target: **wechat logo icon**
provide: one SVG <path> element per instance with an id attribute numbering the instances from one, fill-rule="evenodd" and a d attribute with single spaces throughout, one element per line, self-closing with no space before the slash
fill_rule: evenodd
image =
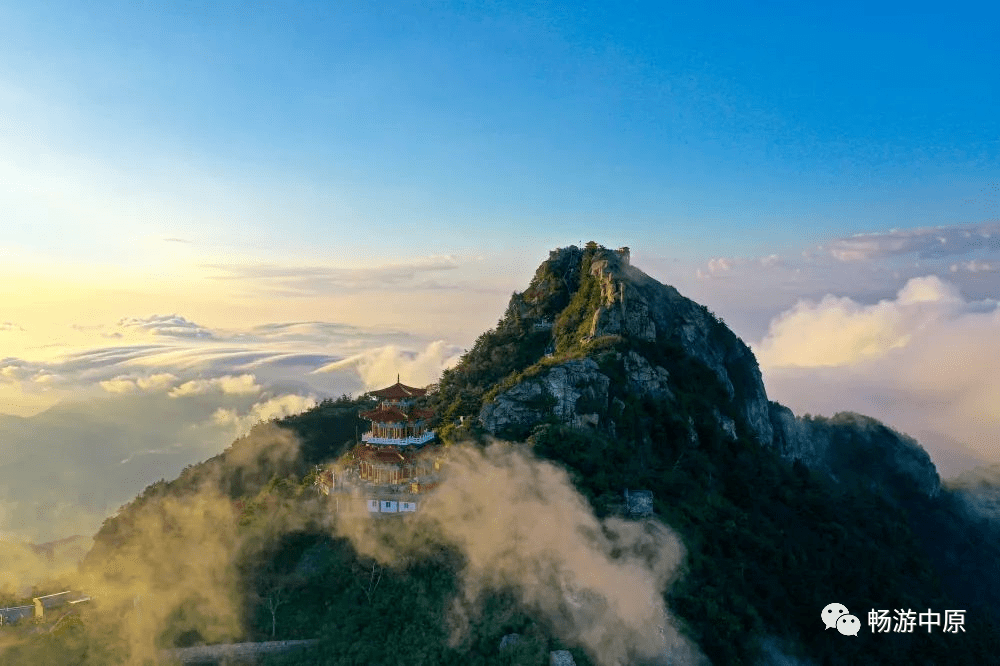
<path id="1" fill-rule="evenodd" d="M 843 604 L 835 603 L 830 603 L 822 611 L 821 618 L 827 629 L 835 628 L 843 635 L 857 636 L 860 629 L 860 620 L 855 616 L 850 614 L 847 608 Z"/>

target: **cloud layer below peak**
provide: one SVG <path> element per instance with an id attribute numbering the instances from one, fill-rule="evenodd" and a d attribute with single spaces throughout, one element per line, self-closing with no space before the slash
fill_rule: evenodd
<path id="1" fill-rule="evenodd" d="M 395 382 L 398 372 L 408 384 L 423 385 L 437 380 L 442 370 L 457 361 L 459 349 L 445 342 L 387 329 L 367 329 L 331 322 L 277 322 L 241 330 L 214 330 L 175 314 L 121 319 L 117 325 L 90 330 L 92 345 L 66 350 L 42 360 L 11 356 L 0 360 L 0 393 L 15 401 L 34 395 L 44 397 L 51 406 L 31 415 L 0 415 L 0 438 L 6 454 L 0 464 L 0 535 L 39 541 L 75 534 L 91 534 L 105 517 L 158 478 L 174 478 L 184 466 L 210 458 L 258 423 L 304 411 L 324 398 L 358 393 Z"/>
<path id="2" fill-rule="evenodd" d="M 819 301 L 802 301 L 773 320 L 767 335 L 756 349 L 770 397 L 800 412 L 828 414 L 849 410 L 871 415 L 919 439 L 945 476 L 957 473 L 975 461 L 998 461 L 996 443 L 1000 438 L 1000 360 L 994 351 L 1000 336 L 1000 310 L 995 300 L 967 301 L 955 286 L 932 275 L 909 280 L 894 298 L 866 305 L 847 297 L 826 296 Z"/>

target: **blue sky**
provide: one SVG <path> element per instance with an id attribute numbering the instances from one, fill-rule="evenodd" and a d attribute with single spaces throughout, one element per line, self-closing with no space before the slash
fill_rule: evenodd
<path id="1" fill-rule="evenodd" d="M 59 492 L 29 501 L 0 496 L 0 532 L 39 539 L 87 530 L 143 486 L 217 452 L 255 421 L 304 409 L 323 397 L 375 388 L 402 375 L 409 384 L 429 384 L 502 315 L 512 290 L 523 290 L 550 249 L 590 241 L 632 248 L 632 263 L 716 312 L 755 350 L 770 396 L 801 414 L 859 410 L 919 438 L 945 475 L 998 459 L 1000 362 L 1000 128 L 999 11 L 981 4 L 754 3 L 721 11 L 699 3 L 433 3 L 21 2 L 0 6 L 0 442 L 23 453 L 16 476 L 0 467 L 0 489 L 30 488 L 52 459 L 95 462 L 75 478 L 109 480 L 101 500 L 68 508 Z M 65 421 L 79 424 L 66 451 Z"/>
<path id="2" fill-rule="evenodd" d="M 305 238 L 359 227 L 405 235 L 418 252 L 465 246 L 454 232 L 464 229 L 485 246 L 517 235 L 559 244 L 605 235 L 610 226 L 636 246 L 666 248 L 683 257 L 766 253 L 765 248 L 790 248 L 824 236 L 978 220 L 984 210 L 964 202 L 998 174 L 1000 123 L 995 112 L 1000 54 L 986 14 L 972 6 L 842 5 L 823 9 L 776 2 L 717 12 L 707 7 L 663 8 L 660 3 L 563 4 L 392 3 L 375 10 L 366 3 L 334 9 L 330 3 L 273 3 L 250 10 L 245 3 L 49 3 L 4 9 L 2 48 L 6 85 L 31 97 L 14 107 L 38 126 L 50 148 L 99 160 L 170 198 L 185 199 L 193 186 L 171 172 L 209 176 L 231 194 L 250 189 L 272 205 L 261 206 L 262 244 L 307 245 Z M 178 232 L 197 236 L 197 230 L 178 225 Z"/>

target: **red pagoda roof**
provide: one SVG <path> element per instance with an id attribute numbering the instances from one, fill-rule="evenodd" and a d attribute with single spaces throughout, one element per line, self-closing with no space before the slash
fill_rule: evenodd
<path id="1" fill-rule="evenodd" d="M 426 394 L 427 390 L 423 388 L 417 388 L 404 385 L 397 381 L 394 385 L 381 389 L 369 392 L 374 396 L 380 398 L 394 400 L 410 398 L 422 396 Z"/>
<path id="2" fill-rule="evenodd" d="M 393 463 L 402 463 L 413 462 L 419 459 L 433 458 L 442 454 L 443 450 L 439 445 L 431 445 L 421 448 L 400 448 L 389 445 L 382 446 L 365 444 L 358 444 L 352 450 L 352 454 L 356 459 L 370 462 Z"/>
<path id="3" fill-rule="evenodd" d="M 385 423 L 413 422 L 423 419 L 427 419 L 433 416 L 434 411 L 426 409 L 414 409 L 408 414 L 396 407 L 381 405 L 374 410 L 359 413 L 360 417 L 373 422 Z"/>
<path id="4" fill-rule="evenodd" d="M 360 417 L 376 423 L 410 423 L 423 419 L 427 419 L 435 414 L 428 409 L 415 409 L 408 414 L 397 407 L 388 407 L 384 405 L 380 405 L 377 409 L 374 409 L 369 412 L 361 412 Z"/>
<path id="5" fill-rule="evenodd" d="M 405 456 L 396 449 L 383 449 L 368 447 L 359 447 L 357 453 L 358 457 L 368 462 L 385 463 L 400 463 L 409 462 L 409 456 Z"/>
<path id="6" fill-rule="evenodd" d="M 415 419 L 396 407 L 381 405 L 374 410 L 362 412 L 359 414 L 361 418 L 375 422 L 383 423 L 392 422 L 407 422 Z"/>

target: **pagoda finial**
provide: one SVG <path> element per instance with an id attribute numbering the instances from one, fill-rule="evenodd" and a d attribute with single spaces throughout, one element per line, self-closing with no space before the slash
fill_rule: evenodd
<path id="1" fill-rule="evenodd" d="M 397 383 L 400 383 L 400 376 L 401 375 L 397 374 Z"/>

